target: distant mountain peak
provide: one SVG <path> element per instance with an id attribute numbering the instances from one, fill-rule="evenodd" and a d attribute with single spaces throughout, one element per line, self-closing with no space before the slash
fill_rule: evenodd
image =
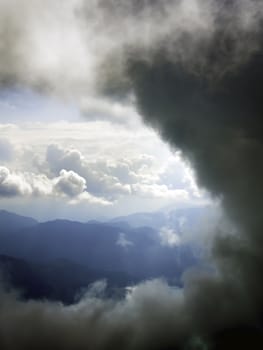
<path id="1" fill-rule="evenodd" d="M 38 224 L 38 221 L 30 217 L 28 217 L 9 212 L 5 210 L 1 209 L 0 212 L 0 223 L 1 221 L 0 232 L 2 233 L 16 230 L 24 228 L 28 228 L 34 226 Z"/>

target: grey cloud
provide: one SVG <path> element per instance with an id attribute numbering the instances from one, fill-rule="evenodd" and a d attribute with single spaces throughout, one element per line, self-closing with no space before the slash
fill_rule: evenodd
<path id="1" fill-rule="evenodd" d="M 136 111 L 134 104 L 131 98 L 126 98 L 128 99 L 124 101 L 120 100 L 113 101 L 104 97 L 96 97 L 90 98 L 86 97 L 80 100 L 80 110 L 82 114 L 86 117 L 88 121 L 100 120 L 104 120 L 109 121 L 113 123 L 124 124 L 131 124 L 135 120 L 140 118 Z"/>
<path id="2" fill-rule="evenodd" d="M 80 105 L 85 98 L 94 96 L 94 87 L 103 89 L 105 81 L 109 82 L 109 91 L 113 91 L 120 85 L 127 90 L 131 80 L 125 75 L 127 55 L 128 59 L 136 57 L 149 63 L 156 52 L 160 51 L 173 62 L 179 61 L 197 71 L 207 70 L 207 65 L 211 74 L 219 74 L 248 59 L 249 55 L 258 49 L 258 40 L 263 9 L 261 1 L 242 1 L 223 2 L 215 0 L 191 0 L 186 2 L 179 0 L 149 1 L 135 1 L 119 0 L 115 1 L 97 0 L 93 1 L 73 0 L 63 4 L 57 1 L 9 1 L 1 0 L 1 24 L 0 32 L 1 40 L 1 50 L 0 73 L 3 84 L 17 81 L 43 90 L 58 93 L 64 96 L 72 96 Z M 217 63 L 211 66 L 209 62 L 213 59 L 213 43 L 216 39 L 218 53 Z"/>
<path id="3" fill-rule="evenodd" d="M 197 337 L 202 339 L 202 332 L 215 329 L 219 319 L 223 319 L 226 315 L 225 309 L 234 309 L 230 298 L 223 299 L 225 304 L 221 304 L 224 294 L 232 295 L 231 284 L 225 278 L 224 283 L 218 278 L 213 279 L 208 274 L 198 275 L 198 283 L 187 283 L 184 290 L 168 286 L 166 282 L 161 280 L 147 281 L 138 285 L 129 287 L 124 300 L 102 299 L 104 282 L 95 283 L 78 303 L 69 306 L 45 301 L 21 301 L 15 293 L 9 293 L 1 292 L 0 312 L 0 342 L 1 348 L 9 350 L 34 348 L 79 349 L 128 349 L 132 350 L 149 349 L 167 349 L 171 348 L 184 349 L 187 342 Z M 216 303 L 220 302 L 221 308 L 217 308 L 217 315 L 210 312 L 210 302 Z M 204 318 L 204 309 L 210 318 L 209 328 Z M 200 295 L 196 287 L 201 286 L 204 293 Z M 233 318 L 226 321 L 232 324 L 237 320 Z M 239 299 L 240 303 L 245 297 L 240 295 Z M 200 303 L 196 304 L 196 293 Z"/>
<path id="4" fill-rule="evenodd" d="M 259 248 L 262 243 L 262 233 L 263 223 L 259 208 L 262 208 L 263 149 L 262 130 L 262 51 L 262 42 L 258 37 L 262 32 L 258 21 L 248 28 L 240 27 L 244 13 L 239 12 L 239 4 L 234 1 L 223 6 L 220 10 L 215 31 L 208 42 L 204 42 L 205 50 L 200 53 L 200 57 L 191 56 L 191 60 L 172 61 L 170 57 L 160 52 L 152 56 L 151 63 L 136 59 L 130 61 L 130 75 L 140 111 L 147 123 L 155 127 L 165 140 L 182 150 L 183 154 L 194 166 L 199 183 L 210 191 L 216 198 L 220 198 L 226 213 L 234 222 L 239 232 L 235 234 L 221 234 L 216 237 L 213 250 L 213 258 L 217 263 L 219 279 L 215 280 L 209 277 L 197 283 L 190 281 L 196 289 L 194 299 L 195 307 L 203 318 L 202 323 L 208 329 L 215 327 L 225 327 L 228 319 L 237 322 L 262 312 L 262 253 Z M 258 11 L 255 21 L 261 19 L 261 4 L 256 1 L 247 1 Z M 224 310 L 223 315 L 217 315 L 211 324 L 212 314 L 215 310 L 215 305 L 221 305 Z M 202 300 L 202 295 L 210 294 L 214 302 Z"/>
<path id="5" fill-rule="evenodd" d="M 1 293 L 0 312 L 0 342 L 1 348 L 9 350 L 34 348 L 79 349 L 134 349 L 157 348 L 179 345 L 184 339 L 186 329 L 190 330 L 192 326 L 186 310 L 184 310 L 184 297 L 181 290 L 173 290 L 164 282 L 156 280 L 146 282 L 135 287 L 131 287 L 123 301 L 103 300 L 97 296 L 97 292 L 101 293 L 103 284 L 98 284 L 91 288 L 79 303 L 69 306 L 65 306 L 57 303 L 33 301 L 23 302 L 13 294 Z M 165 336 L 162 330 L 166 329 Z"/>
<path id="6" fill-rule="evenodd" d="M 199 314 L 201 328 L 210 331 L 219 327 L 226 327 L 227 322 L 237 322 L 255 317 L 262 312 L 263 301 L 262 297 L 263 287 L 262 275 L 263 258 L 259 248 L 262 244 L 262 234 L 263 223 L 261 214 L 263 185 L 262 94 L 262 31 L 263 10 L 262 1 L 205 1 L 177 2 L 154 2 L 151 8 L 154 14 L 156 8 L 161 14 L 169 9 L 173 15 L 167 17 L 168 31 L 164 37 L 162 32 L 154 38 L 150 46 L 139 44 L 127 52 L 126 71 L 131 89 L 135 96 L 140 113 L 147 124 L 154 127 L 167 142 L 179 148 L 194 167 L 199 184 L 208 189 L 216 198 L 220 198 L 227 216 L 234 222 L 237 228 L 237 234 L 219 234 L 215 240 L 212 254 L 217 267 L 217 279 L 210 276 L 195 281 L 190 279 L 191 300 L 193 316 Z M 214 318 L 215 305 L 221 305 L 221 310 Z M 169 21 L 172 16 L 175 23 L 173 27 Z M 181 10 L 176 14 L 172 11 L 176 8 Z"/>

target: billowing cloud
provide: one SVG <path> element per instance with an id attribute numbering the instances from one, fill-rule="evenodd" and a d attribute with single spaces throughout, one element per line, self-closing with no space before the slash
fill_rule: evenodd
<path id="1" fill-rule="evenodd" d="M 135 58 L 149 63 L 159 50 L 172 62 L 180 62 L 192 69 L 209 71 L 209 74 L 220 73 L 231 70 L 235 66 L 247 61 L 250 55 L 259 48 L 260 25 L 263 11 L 261 2 L 257 0 L 244 0 L 221 4 L 218 0 L 162 1 L 131 1 L 121 0 L 115 1 L 97 0 L 90 2 L 79 0 L 72 0 L 62 5 L 56 1 L 9 1 L 1 0 L 1 53 L 0 72 L 3 82 L 15 81 L 76 98 L 79 102 L 88 95 L 94 94 L 94 86 L 101 90 L 106 79 L 109 83 L 109 92 L 113 92 L 120 86 L 127 90 L 130 82 L 128 77 L 124 76 L 127 60 Z M 218 53 L 216 65 L 210 66 L 215 40 Z M 14 9 L 21 8 L 23 16 Z M 161 27 L 155 23 L 162 23 Z"/>
<path id="2" fill-rule="evenodd" d="M 63 169 L 69 171 L 71 170 L 77 173 L 85 179 L 88 192 L 94 195 L 104 197 L 113 200 L 121 196 L 136 195 L 134 196 L 160 199 L 173 200 L 183 205 L 189 202 L 191 189 L 192 183 L 190 183 L 190 187 L 179 188 L 173 187 L 179 184 L 177 183 L 169 186 L 161 182 L 164 177 L 165 170 L 156 168 L 156 159 L 152 156 L 146 154 L 142 154 L 128 159 L 100 159 L 96 161 L 88 161 L 79 150 L 73 149 L 63 148 L 55 144 L 48 145 L 46 156 L 46 165 L 50 172 L 56 175 Z M 181 163 L 182 170 L 183 172 L 183 167 Z"/>
<path id="3" fill-rule="evenodd" d="M 37 347 L 63 349 L 83 349 L 87 348 L 100 349 L 119 348 L 140 349 L 150 348 L 157 343 L 164 347 L 181 342 L 185 334 L 185 326 L 191 327 L 189 319 L 185 313 L 183 317 L 178 317 L 174 310 L 183 311 L 183 296 L 179 290 L 172 290 L 165 282 L 154 280 L 129 289 L 124 301 L 103 300 L 99 298 L 104 284 L 96 283 L 87 293 L 79 303 L 69 306 L 64 306 L 58 303 L 30 301 L 26 302 L 21 301 L 11 294 L 1 293 L 1 304 L 0 325 L 1 329 L 0 338 L 1 348 L 8 350 L 25 349 Z M 161 335 L 163 327 L 167 330 L 165 338 Z"/>
<path id="4" fill-rule="evenodd" d="M 111 203 L 102 198 L 97 198 L 86 191 L 86 180 L 74 172 L 62 169 L 57 177 L 50 178 L 43 174 L 39 174 L 24 172 L 11 171 L 5 167 L 0 167 L 0 198 L 24 197 L 27 198 L 43 198 L 48 197 L 52 198 L 61 197 L 67 197 L 70 203 L 74 204 L 80 201 L 85 201 L 88 203 L 103 205 L 108 205 Z"/>
<path id="5" fill-rule="evenodd" d="M 32 193 L 32 187 L 27 182 L 24 177 L 19 175 L 20 174 L 14 174 L 10 173 L 9 169 L 5 167 L 0 167 L 0 195 L 4 197 L 9 197 L 21 195 L 27 195 Z"/>
<path id="6" fill-rule="evenodd" d="M 61 169 L 59 176 L 56 180 L 55 188 L 60 192 L 64 193 L 70 197 L 74 197 L 84 192 L 86 188 L 86 183 L 85 179 L 80 176 L 76 173 L 72 171 L 67 171 L 63 169 L 62 171 Z"/>
<path id="7" fill-rule="evenodd" d="M 61 192 L 50 196 L 27 196 L 27 206 L 24 205 L 18 208 L 19 197 L 10 197 L 8 209 L 21 212 L 25 215 L 32 215 L 32 210 L 36 210 L 38 215 L 49 212 L 54 218 L 59 206 L 62 214 L 65 209 L 63 205 L 70 202 L 76 204 L 82 201 L 88 206 L 85 210 L 90 213 L 90 218 L 102 215 L 99 211 L 103 203 L 103 215 L 111 216 L 126 215 L 142 207 L 146 211 L 159 209 L 170 204 L 178 206 L 193 206 L 208 203 L 208 196 L 203 193 L 201 197 L 196 196 L 191 185 L 194 180 L 191 176 L 185 180 L 188 173 L 188 168 L 179 153 L 172 154 L 168 147 L 164 144 L 152 130 L 142 127 L 136 128 L 96 121 L 88 123 L 72 123 L 59 121 L 52 123 L 28 122 L 21 125 L 9 124 L 0 124 L 1 133 L 5 139 L 12 140 L 14 151 L 14 158 L 5 164 L 10 170 L 24 174 L 29 173 L 52 179 L 59 178 L 61 170 L 72 171 L 85 179 L 87 188 L 83 193 L 72 198 Z M 67 215 L 74 219 L 86 220 L 84 206 L 80 207 L 75 205 L 75 209 L 68 207 Z M 45 206 L 49 206 L 49 210 L 41 211 L 41 203 Z M 64 194 L 67 198 L 63 204 L 59 200 Z M 94 212 L 90 206 L 93 202 Z M 15 205 L 12 209 L 11 202 Z"/>
<path id="8" fill-rule="evenodd" d="M 129 185 L 120 183 L 118 178 L 116 177 L 108 171 L 107 172 L 100 168 L 100 163 L 88 163 L 83 156 L 78 150 L 74 149 L 63 149 L 56 145 L 50 145 L 47 150 L 46 160 L 49 167 L 52 173 L 55 174 L 60 173 L 61 169 L 64 169 L 68 171 L 73 171 L 79 174 L 85 180 L 85 184 L 89 192 L 97 196 L 104 196 L 113 199 L 120 195 L 128 194 L 130 193 L 130 189 Z"/>
<path id="9" fill-rule="evenodd" d="M 167 349 L 177 347 L 182 349 L 193 343 L 192 349 L 196 349 L 195 340 L 199 339 L 197 345 L 202 342 L 207 347 L 206 336 L 201 335 L 204 330 L 214 329 L 219 320 L 223 320 L 233 308 L 230 299 L 225 299 L 224 308 L 217 308 L 217 315 L 209 314 L 209 326 L 205 322 L 202 310 L 209 312 L 209 305 L 211 301 L 210 293 L 213 293 L 213 303 L 221 302 L 222 292 L 211 285 L 211 277 L 204 275 L 198 277 L 198 282 L 203 285 L 205 293 L 199 300 L 200 304 L 195 305 L 196 291 L 193 284 L 188 285 L 183 289 L 170 287 L 165 281 L 159 280 L 148 281 L 128 288 L 124 300 L 119 301 L 100 298 L 103 293 L 104 282 L 96 282 L 78 303 L 68 306 L 62 304 L 45 301 L 22 301 L 14 294 L 1 292 L 1 302 L 0 325 L 1 329 L 0 340 L 2 348 L 9 350 L 34 348 L 40 345 L 45 348 L 68 349 L 82 349 L 89 348 L 105 350 L 110 348 L 138 350 L 155 348 L 160 349 Z M 236 313 L 234 318 L 225 320 L 231 323 L 242 314 L 241 309 L 239 314 Z M 231 294 L 231 289 L 227 283 L 224 291 Z M 215 283 L 221 283 L 220 279 L 215 279 Z M 240 295 L 240 303 L 245 297 Z"/>
<path id="10" fill-rule="evenodd" d="M 227 318 L 245 318 L 262 311 L 262 284 L 261 271 L 263 267 L 262 254 L 257 247 L 261 245 L 261 234 L 263 226 L 262 216 L 259 210 L 262 206 L 262 160 L 263 150 L 262 129 L 262 98 L 261 87 L 263 79 L 262 72 L 262 43 L 261 38 L 262 4 L 257 1 L 226 2 L 220 9 L 216 7 L 220 2 L 209 1 L 217 8 L 215 13 L 206 8 L 215 20 L 206 38 L 194 34 L 186 35 L 186 40 L 179 48 L 183 50 L 183 56 L 172 59 L 158 48 L 157 53 L 152 55 L 150 63 L 136 58 L 130 62 L 130 75 L 140 112 L 146 122 L 156 128 L 164 139 L 180 149 L 193 166 L 199 183 L 210 191 L 215 197 L 220 198 L 227 214 L 235 224 L 237 229 L 235 234 L 219 234 L 214 242 L 213 257 L 217 263 L 218 273 L 221 279 L 206 278 L 203 284 L 197 281 L 195 299 L 196 307 L 203 316 L 203 321 L 209 329 L 208 324 L 214 303 L 204 305 L 199 299 L 208 289 L 212 298 L 218 300 L 219 305 L 223 305 L 231 299 L 233 303 L 229 309 L 225 319 L 216 318 L 223 328 Z M 190 50 L 186 49 L 191 40 L 196 40 Z M 238 278 L 234 277 L 238 270 Z M 198 9 L 203 10 L 202 4 Z M 178 49 L 175 43 L 174 50 Z"/>

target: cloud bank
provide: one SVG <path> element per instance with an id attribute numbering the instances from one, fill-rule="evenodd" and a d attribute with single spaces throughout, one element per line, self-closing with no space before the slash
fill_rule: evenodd
<path id="1" fill-rule="evenodd" d="M 105 205 L 109 205 L 111 204 L 102 198 L 95 197 L 86 191 L 86 180 L 72 170 L 69 171 L 62 169 L 57 177 L 50 178 L 43 174 L 39 174 L 24 172 L 11 171 L 6 167 L 0 165 L 0 198 L 7 198 L 18 197 L 27 198 L 33 197 L 37 198 L 54 197 L 60 197 L 70 201 L 68 202 L 73 204 L 83 200 L 94 204 Z"/>

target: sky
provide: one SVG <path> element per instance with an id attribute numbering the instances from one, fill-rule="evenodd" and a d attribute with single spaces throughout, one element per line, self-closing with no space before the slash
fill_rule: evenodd
<path id="1" fill-rule="evenodd" d="M 26 348 L 37 348 L 38 339 L 30 336 L 33 323 L 37 334 L 54 334 L 54 326 L 61 336 L 44 340 L 55 340 L 55 347 L 64 349 L 85 348 L 88 343 L 92 349 L 126 348 L 133 350 L 149 348 L 174 348 L 188 337 L 211 334 L 249 322 L 262 325 L 263 295 L 262 213 L 263 201 L 263 125 L 262 121 L 263 45 L 263 4 L 261 0 L 45 0 L 0 0 L 0 112 L 1 120 L 0 159 L 0 194 L 2 207 L 43 219 L 55 216 L 86 220 L 86 217 L 116 216 L 138 211 L 153 210 L 172 205 L 177 207 L 199 205 L 207 201 L 208 196 L 220 201 L 226 218 L 232 222 L 236 230 L 226 232 L 221 228 L 211 232 L 213 242 L 210 258 L 215 267 L 215 274 L 208 274 L 203 271 L 191 271 L 184 276 L 184 288 L 172 291 L 164 281 L 148 281 L 133 288 L 122 304 L 88 297 L 71 308 L 45 303 L 24 303 L 11 296 L 4 297 L 2 325 L 9 320 L 4 332 L 9 346 L 13 339 L 22 339 Z M 28 332 L 19 334 L 21 319 Z M 85 332 L 87 324 L 94 332 Z"/>
<path id="2" fill-rule="evenodd" d="M 176 148 L 170 146 L 162 140 L 156 131 L 144 125 L 134 105 L 110 101 L 100 98 L 93 98 L 86 106 L 85 115 L 75 104 L 19 87 L 2 90 L 0 96 L 0 158 L 1 162 L 0 203 L 1 208 L 34 217 L 40 220 L 48 220 L 58 218 L 67 218 L 83 221 L 90 219 L 108 218 L 131 214 L 135 212 L 156 211 L 171 205 L 175 208 L 189 207 L 205 205 L 209 203 L 208 195 L 197 186 L 193 170 Z"/>

